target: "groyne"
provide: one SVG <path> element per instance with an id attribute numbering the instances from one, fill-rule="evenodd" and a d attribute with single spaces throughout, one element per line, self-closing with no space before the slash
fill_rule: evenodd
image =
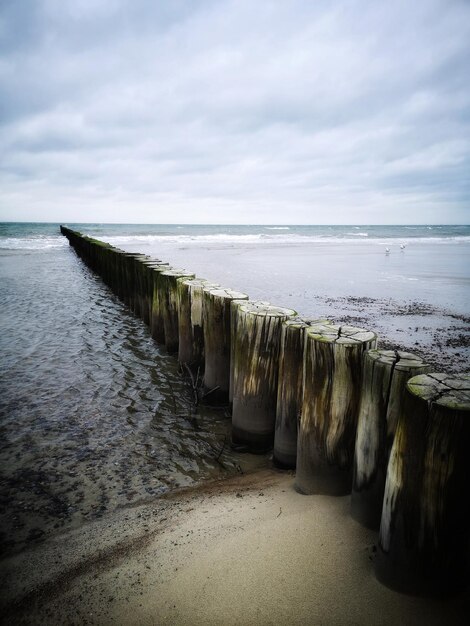
<path id="1" fill-rule="evenodd" d="M 466 485 L 465 451 L 470 443 L 470 375 L 430 374 L 428 366 L 413 354 L 379 350 L 377 336 L 372 330 L 336 325 L 333 320 L 305 320 L 292 310 L 250 300 L 249 296 L 196 277 L 191 271 L 172 267 L 163 260 L 126 252 L 61 225 L 61 231 L 85 263 L 148 325 L 153 338 L 176 357 L 197 383 L 201 401 L 232 404 L 232 446 L 255 453 L 273 450 L 275 464 L 297 470 L 295 486 L 303 494 L 352 495 L 352 516 L 360 523 L 380 531 L 376 573 L 380 582 L 404 592 L 426 594 L 450 592 L 467 584 L 469 567 L 468 495 Z"/>

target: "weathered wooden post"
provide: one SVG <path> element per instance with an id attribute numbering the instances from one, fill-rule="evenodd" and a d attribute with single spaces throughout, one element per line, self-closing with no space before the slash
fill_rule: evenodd
<path id="1" fill-rule="evenodd" d="M 403 410 L 399 419 L 388 467 L 375 570 L 378 581 L 401 592 L 429 595 L 448 594 L 463 588 L 469 580 L 469 521 L 468 452 L 470 445 L 470 374 L 451 375 L 431 373 L 417 376 L 409 380 Z"/>
<path id="2" fill-rule="evenodd" d="M 233 300 L 230 305 L 230 328 L 231 346 L 233 347 L 236 340 L 237 330 L 238 311 L 238 307 L 246 302 L 246 300 Z M 229 403 L 233 404 L 234 382 L 234 356 L 235 352 L 232 348 L 230 356 L 230 366 L 229 389 Z M 257 301 L 249 300 L 250 304 L 260 306 L 270 305 L 270 303 L 265 301 Z"/>
<path id="3" fill-rule="evenodd" d="M 362 391 L 356 437 L 351 500 L 351 516 L 368 528 L 378 530 L 380 525 L 386 474 L 389 456 L 395 433 L 398 418 L 402 411 L 407 381 L 414 376 L 429 371 L 429 366 L 419 357 L 410 353 L 387 350 L 370 350 L 364 354 Z"/>
<path id="4" fill-rule="evenodd" d="M 143 262 L 142 265 L 143 278 L 142 311 L 142 318 L 147 325 L 151 328 L 152 316 L 152 306 L 154 282 L 154 270 L 163 268 L 170 269 L 169 264 L 157 259 L 151 259 Z"/>
<path id="5" fill-rule="evenodd" d="M 313 494 L 344 495 L 351 492 L 353 457 L 361 387 L 363 353 L 376 346 L 376 333 L 351 326 L 319 325 L 305 329 L 303 397 L 297 449 L 297 465 L 295 487 L 300 493 Z"/>
<path id="6" fill-rule="evenodd" d="M 158 343 L 163 345 L 165 343 L 164 320 L 164 311 L 165 299 L 163 294 L 163 290 L 161 274 L 166 271 L 173 269 L 166 264 L 151 265 L 152 273 L 152 281 L 153 287 L 152 291 L 150 323 L 151 335 Z"/>
<path id="7" fill-rule="evenodd" d="M 111 288 L 116 295 L 120 298 L 122 298 L 121 268 L 123 251 L 117 248 L 113 248 L 108 265 L 109 283 Z"/>
<path id="8" fill-rule="evenodd" d="M 303 387 L 303 369 L 304 335 L 305 329 L 313 325 L 327 325 L 332 323 L 324 319 L 312 319 L 298 317 L 282 322 L 279 365 L 278 390 L 276 408 L 276 418 L 273 457 L 274 464 L 281 468 L 292 469 L 296 468 L 298 422 L 300 417 Z"/>
<path id="9" fill-rule="evenodd" d="M 248 295 L 230 289 L 214 288 L 207 287 L 203 291 L 203 325 L 205 358 L 204 387 L 206 394 L 210 394 L 212 399 L 228 400 L 230 380 L 231 336 L 230 318 L 231 302 L 235 300 L 248 300 Z"/>
<path id="10" fill-rule="evenodd" d="M 232 347 L 234 354 L 233 400 L 232 423 L 232 444 L 246 446 L 251 452 L 264 452 L 272 448 L 274 439 L 281 330 L 282 324 L 285 320 L 297 314 L 294 310 L 253 302 L 239 304 L 237 311 L 236 333 Z"/>
<path id="11" fill-rule="evenodd" d="M 133 270 L 134 292 L 134 298 L 133 313 L 139 317 L 143 318 L 144 312 L 143 310 L 144 306 L 144 293 L 145 289 L 144 278 L 144 263 L 151 260 L 149 256 L 140 254 L 134 256 Z"/>
<path id="12" fill-rule="evenodd" d="M 169 353 L 173 353 L 178 352 L 179 336 L 178 313 L 177 280 L 180 278 L 194 279 L 196 275 L 182 269 L 168 269 L 160 273 L 160 285 L 161 303 L 163 315 L 165 342 L 165 347 Z"/>
<path id="13" fill-rule="evenodd" d="M 216 288 L 221 286 L 204 279 L 196 279 L 178 278 L 177 283 L 178 315 L 179 327 L 179 336 L 178 359 L 180 363 L 186 365 L 196 372 L 199 367 L 203 371 L 204 361 L 204 344 L 202 310 L 204 288 Z"/>
<path id="14" fill-rule="evenodd" d="M 121 289 L 123 301 L 131 308 L 132 294 L 132 268 L 133 254 L 126 252 L 122 256 L 121 274 L 122 276 Z"/>
<path id="15" fill-rule="evenodd" d="M 127 302 L 132 312 L 137 315 L 140 315 L 140 308 L 141 304 L 140 297 L 140 284 L 139 280 L 140 276 L 140 263 L 148 259 L 147 255 L 135 254 L 130 254 L 126 255 L 127 263 L 126 273 L 127 291 L 128 295 L 127 298 Z"/>

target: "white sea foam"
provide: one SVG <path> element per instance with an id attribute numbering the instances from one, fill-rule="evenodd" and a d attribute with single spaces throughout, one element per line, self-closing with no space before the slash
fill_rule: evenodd
<path id="1" fill-rule="evenodd" d="M 264 235 L 260 234 L 246 235 L 233 235 L 220 233 L 211 235 L 206 234 L 196 235 L 140 235 L 118 236 L 104 236 L 98 237 L 114 245 L 130 243 L 140 243 L 144 244 L 161 243 L 175 244 L 202 243 L 256 243 L 263 239 Z"/>
<path id="2" fill-rule="evenodd" d="M 22 238 L 12 237 L 0 238 L 0 249 L 9 250 L 35 250 L 59 248 L 66 246 L 68 243 L 65 237 L 59 236 L 55 237 L 42 237 Z"/>
<path id="3" fill-rule="evenodd" d="M 273 227 L 266 226 L 265 228 L 268 230 L 290 230 L 290 227 L 286 226 L 271 226 Z"/>
<path id="4" fill-rule="evenodd" d="M 185 234 L 178 235 L 174 234 L 164 235 L 130 235 L 116 236 L 96 235 L 96 237 L 116 246 L 134 245 L 149 246 L 154 244 L 171 245 L 188 245 L 192 246 L 205 245 L 270 245 L 277 244 L 281 245 L 336 244 L 377 245 L 398 246 L 402 244 L 409 246 L 430 243 L 437 244 L 470 243 L 470 236 L 440 237 L 402 237 L 392 238 L 376 237 L 359 233 L 348 233 L 343 237 L 324 235 L 304 235 L 284 232 L 279 234 L 258 233 L 254 234 L 230 234 L 226 233 L 191 235 Z"/>

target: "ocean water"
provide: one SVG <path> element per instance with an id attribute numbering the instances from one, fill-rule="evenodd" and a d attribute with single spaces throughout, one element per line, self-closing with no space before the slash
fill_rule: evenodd
<path id="1" fill-rule="evenodd" d="M 54 224 L 0 224 L 0 433 L 0 546 L 6 554 L 118 508 L 146 500 L 172 488 L 266 464 L 267 459 L 232 453 L 226 443 L 230 428 L 228 413 L 201 407 L 194 412 L 191 389 L 178 370 L 176 360 L 155 344 L 143 322 L 137 319 L 79 259 Z M 232 226 L 67 224 L 124 249 L 153 255 L 258 298 L 293 308 L 306 315 L 338 315 L 350 312 L 351 303 L 360 310 L 373 301 L 381 303 L 376 316 L 392 337 L 410 333 L 392 317 L 399 305 L 413 317 L 418 308 L 429 313 L 425 323 L 441 319 L 444 311 L 463 329 L 470 311 L 470 226 Z"/>

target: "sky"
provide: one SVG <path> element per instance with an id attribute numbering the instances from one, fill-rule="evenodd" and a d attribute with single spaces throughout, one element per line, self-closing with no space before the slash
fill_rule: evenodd
<path id="1" fill-rule="evenodd" d="M 289 0 L 0 0 L 0 221 L 34 221 L 152 223 L 369 224 L 470 223 L 470 2 L 466 0 L 391 0 Z"/>

